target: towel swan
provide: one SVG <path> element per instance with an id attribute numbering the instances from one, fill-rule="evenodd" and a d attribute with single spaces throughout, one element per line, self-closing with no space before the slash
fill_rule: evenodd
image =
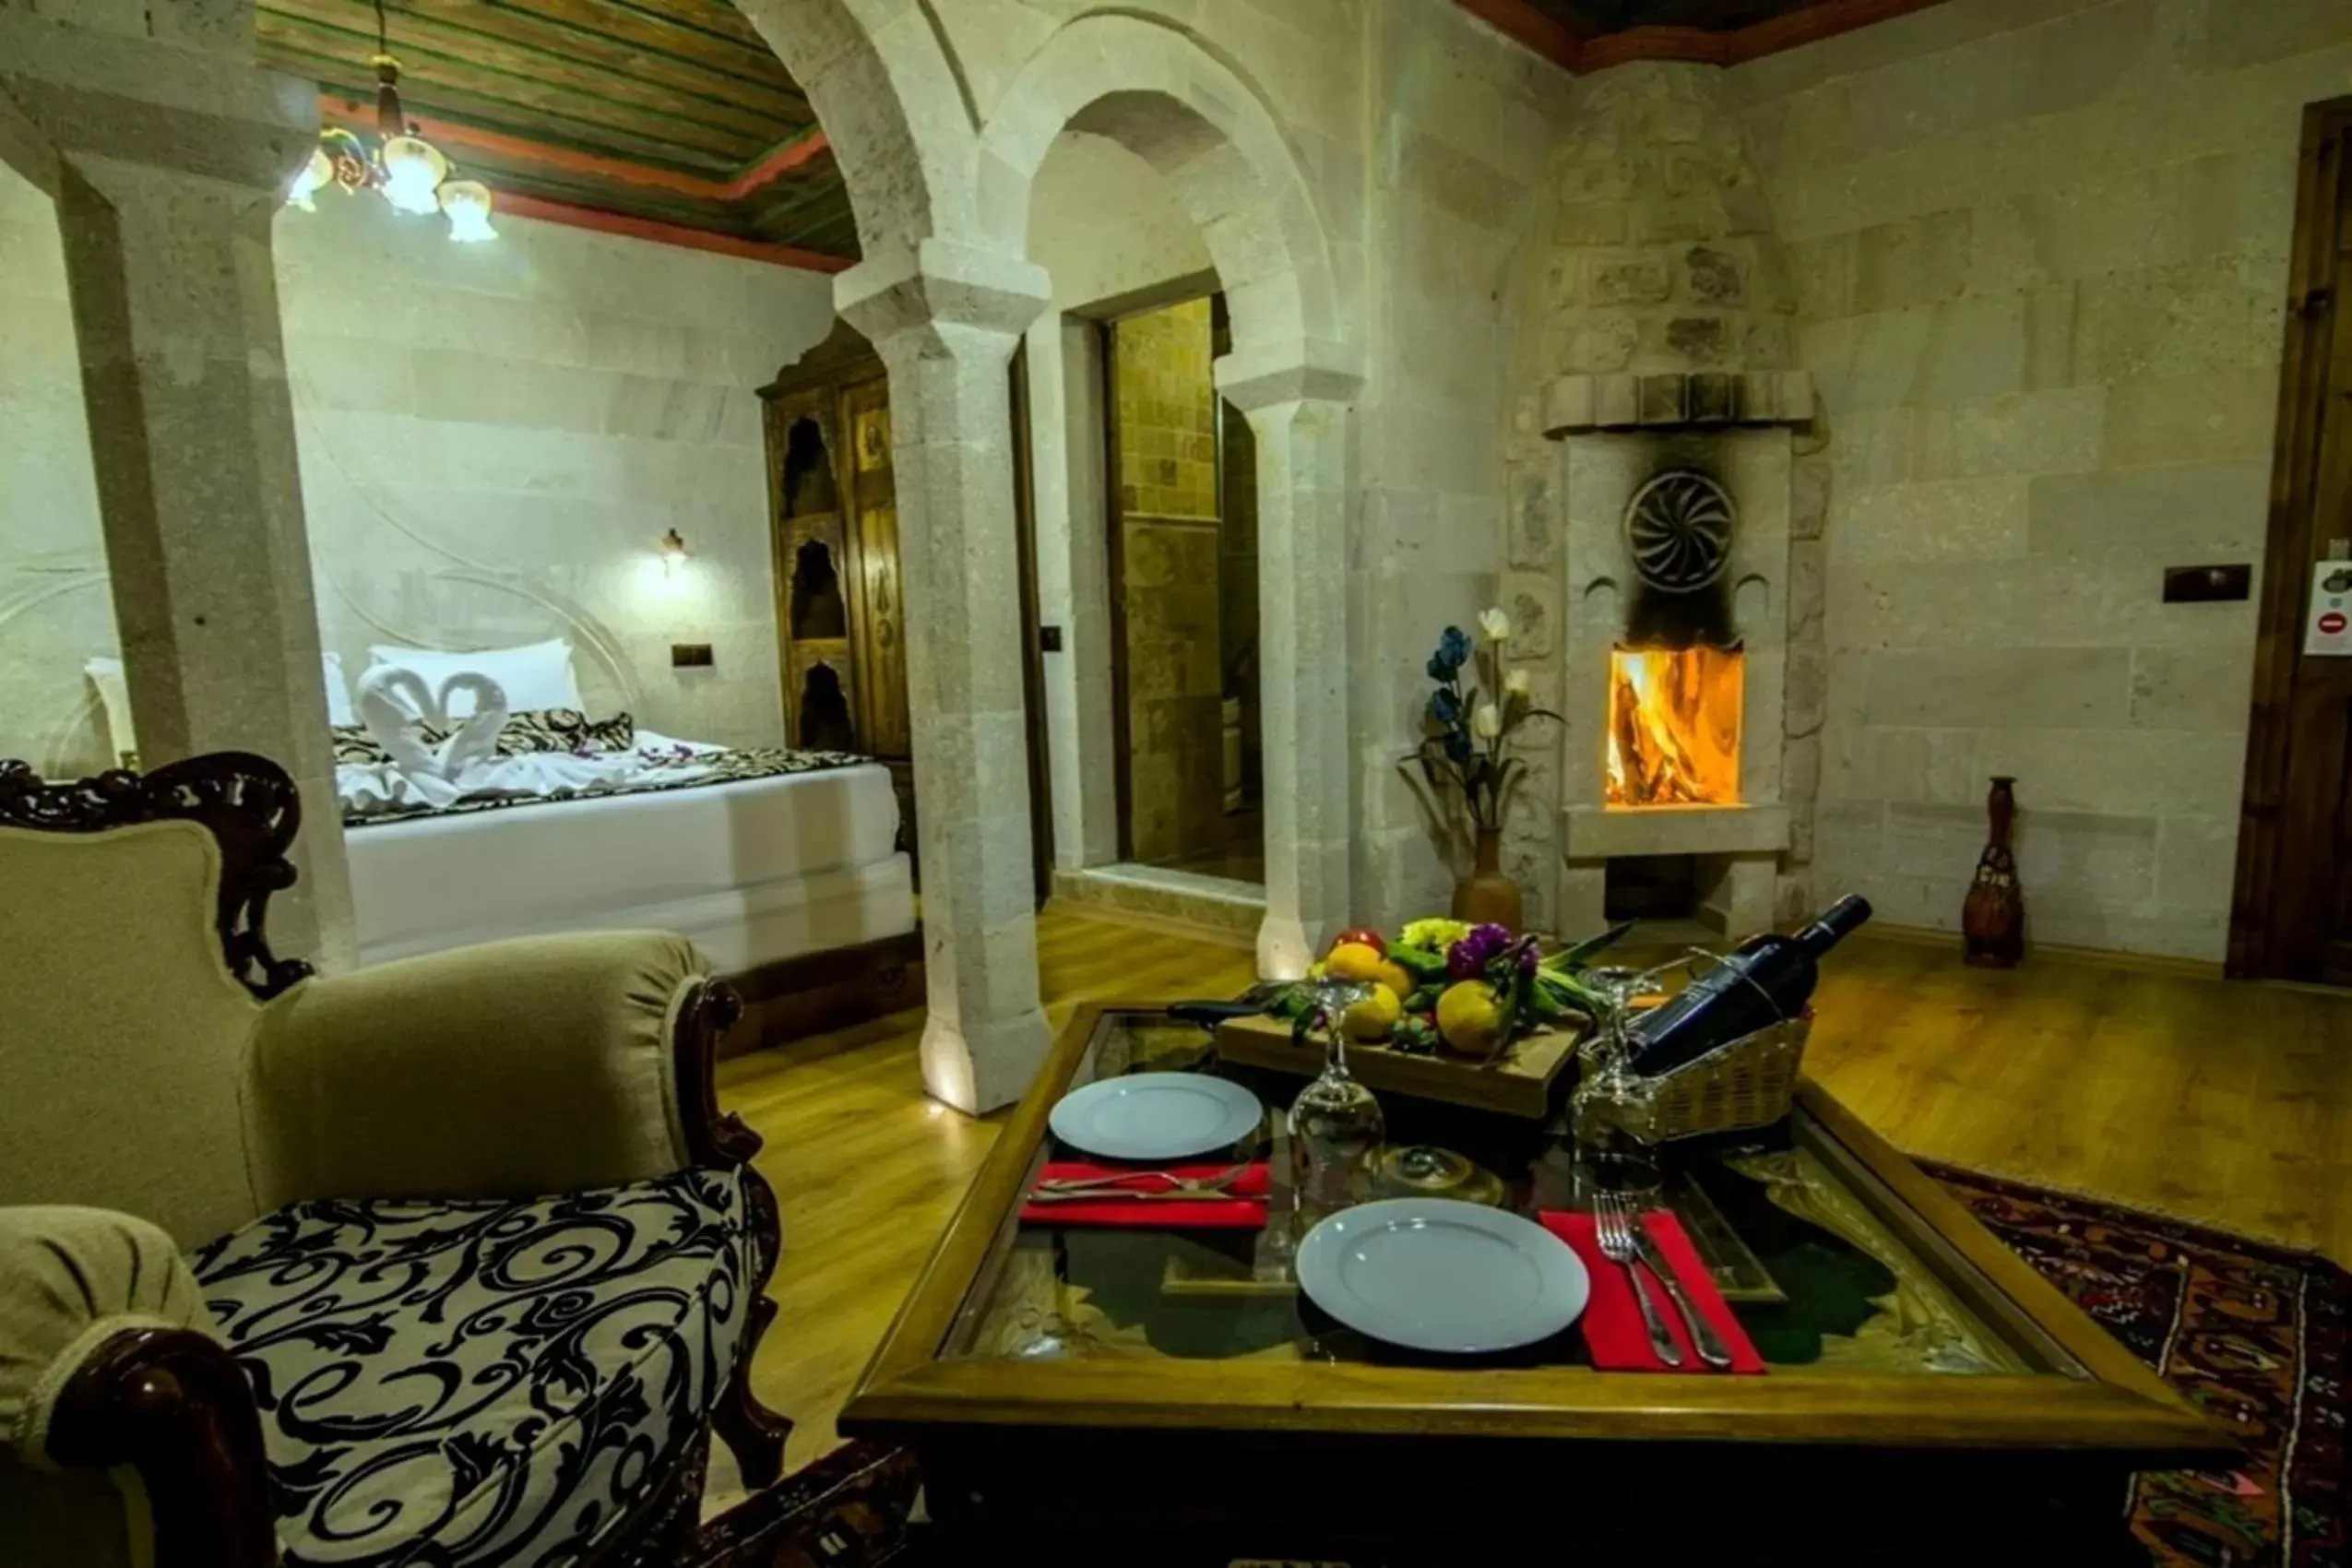
<path id="1" fill-rule="evenodd" d="M 435 691 L 414 671 L 399 666 L 378 666 L 363 672 L 357 684 L 354 700 L 364 727 L 391 757 L 390 769 L 429 804 L 442 808 L 463 795 L 462 780 L 469 772 L 495 757 L 497 741 L 510 712 L 505 690 L 492 678 L 473 671 L 450 674 Z M 473 696 L 472 713 L 435 747 L 425 745 L 418 727 L 428 722 L 447 731 L 449 697 L 462 691 Z"/>

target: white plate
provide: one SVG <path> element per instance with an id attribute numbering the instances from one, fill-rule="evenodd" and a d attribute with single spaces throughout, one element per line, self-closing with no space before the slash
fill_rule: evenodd
<path id="1" fill-rule="evenodd" d="M 1265 1111 L 1255 1096 L 1237 1084 L 1206 1074 L 1149 1073 L 1101 1080 L 1069 1093 L 1055 1105 L 1049 1119 L 1052 1133 L 1063 1141 L 1095 1155 L 1116 1159 L 1156 1161 L 1172 1160 L 1228 1148 L 1256 1132 Z"/>
<path id="2" fill-rule="evenodd" d="M 1301 1241 L 1295 1260 L 1298 1283 L 1313 1301 L 1339 1322 L 1383 1341 L 1417 1349 L 1467 1353 L 1500 1351 L 1539 1341 L 1567 1328 L 1585 1310 L 1590 1287 L 1587 1272 L 1574 1250 L 1538 1224 L 1514 1214 L 1461 1200 L 1414 1198 L 1379 1201 L 1342 1211 L 1319 1222 Z"/>

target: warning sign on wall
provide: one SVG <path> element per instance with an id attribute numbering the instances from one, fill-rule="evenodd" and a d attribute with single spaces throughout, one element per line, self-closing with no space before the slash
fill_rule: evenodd
<path id="1" fill-rule="evenodd" d="M 2308 655 L 2352 658 L 2352 563 L 2330 561 L 2318 564 L 2307 621 L 2303 652 Z"/>

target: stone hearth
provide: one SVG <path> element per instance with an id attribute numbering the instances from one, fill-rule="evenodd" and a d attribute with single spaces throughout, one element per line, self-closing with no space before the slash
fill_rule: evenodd
<path id="1" fill-rule="evenodd" d="M 1558 859 L 1544 869 L 1553 924 L 1569 932 L 1596 930 L 1607 920 L 1610 862 L 1633 857 L 1689 857 L 1697 913 L 1736 936 L 1782 922 L 1806 905 L 1823 694 L 1820 535 L 1825 477 L 1811 434 L 1815 391 L 1792 346 L 1795 294 L 1740 126 L 1718 101 L 1719 74 L 1697 65 L 1626 66 L 1584 87 L 1579 118 L 1555 167 L 1548 252 L 1520 306 L 1537 313 L 1539 363 L 1525 363 L 1520 423 L 1513 443 L 1512 581 L 1532 602 L 1560 606 L 1549 675 L 1565 724 L 1550 786 Z M 1614 653 L 1703 645 L 1738 655 L 1737 783 L 1732 799 L 1639 806 L 1610 803 L 1608 775 Z M 1680 491 L 1705 497 L 1703 518 L 1633 509 L 1645 485 L 1677 473 Z"/>

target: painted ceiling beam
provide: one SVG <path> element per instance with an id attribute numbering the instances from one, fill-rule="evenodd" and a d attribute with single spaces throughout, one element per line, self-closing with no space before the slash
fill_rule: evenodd
<path id="1" fill-rule="evenodd" d="M 1460 6 L 1534 53 L 1574 74 L 1640 60 L 1681 61 L 1731 65 L 1821 41 L 1939 4 L 1942 0 L 1831 0 L 1737 30 L 1718 30 L 1687 27 L 1642 27 L 1607 33 L 1591 33 L 1537 9 L 1528 0 L 1455 0 Z"/>

